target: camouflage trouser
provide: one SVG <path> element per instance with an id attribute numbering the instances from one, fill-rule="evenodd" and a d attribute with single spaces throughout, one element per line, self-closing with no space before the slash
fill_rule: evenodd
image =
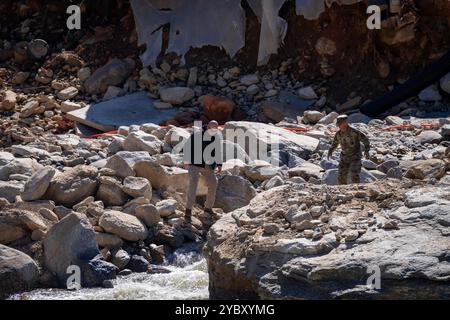
<path id="1" fill-rule="evenodd" d="M 338 183 L 341 184 L 347 184 L 348 176 L 350 173 L 352 183 L 360 183 L 360 176 L 362 164 L 361 163 L 361 157 L 356 157 L 348 158 L 342 157 L 339 164 L 338 177 Z"/>

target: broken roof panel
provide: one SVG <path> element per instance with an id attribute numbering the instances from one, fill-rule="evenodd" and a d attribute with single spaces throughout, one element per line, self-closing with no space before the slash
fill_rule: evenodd
<path id="1" fill-rule="evenodd" d="M 69 112 L 66 116 L 68 119 L 105 132 L 115 130 L 120 126 L 141 125 L 147 123 L 152 123 L 159 124 L 172 118 L 177 113 L 177 109 L 170 109 L 162 110 L 154 108 L 153 100 L 149 98 L 146 92 L 138 92 L 136 93 L 112 99 Z"/>
<path id="2" fill-rule="evenodd" d="M 155 61 L 162 49 L 163 25 L 170 24 L 168 51 L 177 53 L 184 56 L 191 47 L 201 47 L 207 45 L 222 47 L 232 58 L 245 44 L 245 14 L 240 4 L 240 0 L 191 0 L 187 1 L 171 0 L 130 0 L 135 17 L 139 44 L 147 44 L 147 50 L 141 57 L 143 64 L 148 65 Z"/>

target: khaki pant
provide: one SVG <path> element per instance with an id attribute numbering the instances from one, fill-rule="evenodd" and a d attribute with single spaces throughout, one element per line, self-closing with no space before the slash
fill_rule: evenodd
<path id="1" fill-rule="evenodd" d="M 212 209 L 215 201 L 218 180 L 215 175 L 214 171 L 209 165 L 204 168 L 194 165 L 190 165 L 188 170 L 189 176 L 189 184 L 187 192 L 187 198 L 186 209 L 192 209 L 195 202 L 196 197 L 196 193 L 200 174 L 205 178 L 208 190 L 205 204 L 205 208 Z"/>

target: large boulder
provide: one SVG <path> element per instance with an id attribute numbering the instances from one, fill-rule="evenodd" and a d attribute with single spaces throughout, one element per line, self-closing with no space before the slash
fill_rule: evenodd
<path id="1" fill-rule="evenodd" d="M 123 192 L 121 183 L 116 178 L 112 177 L 103 176 L 99 178 L 100 182 L 100 185 L 96 194 L 96 199 L 100 200 L 107 206 L 121 206 L 125 204 L 129 197 L 125 192 Z"/>
<path id="2" fill-rule="evenodd" d="M 87 93 L 92 94 L 100 94 L 106 92 L 109 86 L 116 86 L 122 84 L 126 79 L 132 72 L 135 66 L 134 60 L 129 59 L 121 60 L 117 59 L 113 59 L 102 67 L 98 69 L 85 81 L 84 86 Z"/>
<path id="3" fill-rule="evenodd" d="M 17 94 L 14 92 L 10 90 L 6 90 L 4 96 L 3 100 L 0 105 L 0 110 L 9 111 L 9 110 L 13 110 L 16 104 L 17 100 Z"/>
<path id="4" fill-rule="evenodd" d="M 218 220 L 210 229 L 204 251 L 208 263 L 210 297 L 214 299 L 445 299 L 450 295 L 450 271 L 447 260 L 450 243 L 448 228 L 450 224 L 448 189 L 435 186 L 417 189 L 417 193 L 405 196 L 414 200 L 420 195 L 433 200 L 414 204 L 412 209 L 403 204 L 401 198 L 410 187 L 393 181 L 370 183 L 358 191 L 352 186 L 316 186 L 309 183 L 299 190 L 297 185 L 286 184 L 259 194 L 245 207 L 237 209 Z M 372 287 L 378 283 L 373 279 L 381 281 L 381 289 Z"/>
<path id="5" fill-rule="evenodd" d="M 56 275 L 61 286 L 66 287 L 67 278 L 71 275 L 68 272 L 68 266 L 77 266 L 82 270 L 81 275 L 81 287 L 87 287 L 98 286 L 102 284 L 103 280 L 115 278 L 115 272 L 111 265 L 106 262 L 97 262 L 97 257 L 100 253 L 96 241 L 96 235 L 93 228 L 84 214 L 73 212 L 64 218 L 50 229 L 45 237 L 43 242 L 44 248 L 45 264 L 48 270 Z"/>
<path id="6" fill-rule="evenodd" d="M 136 217 L 119 211 L 107 210 L 101 217 L 99 221 L 99 225 L 107 232 L 118 236 L 125 240 L 132 241 L 137 241 L 146 239 L 148 235 L 147 227 Z"/>
<path id="7" fill-rule="evenodd" d="M 156 137 L 154 135 L 148 134 L 142 131 L 137 131 L 129 134 L 123 142 L 123 147 L 125 151 L 145 151 L 152 155 L 161 153 L 161 149 L 164 144 Z"/>
<path id="8" fill-rule="evenodd" d="M 247 206 L 250 200 L 256 196 L 256 191 L 252 184 L 247 180 L 239 176 L 225 175 L 219 179 L 219 181 L 216 194 L 216 198 L 214 207 L 222 208 L 225 212 L 229 212 L 242 207 Z"/>
<path id="9" fill-rule="evenodd" d="M 228 122 L 224 128 L 224 135 L 225 139 L 235 142 L 237 140 L 239 145 L 244 149 L 251 159 L 254 159 L 258 152 L 262 153 L 262 157 L 268 157 L 272 164 L 272 159 L 276 159 L 283 164 L 289 164 L 289 157 L 297 156 L 303 158 L 308 158 L 311 153 L 316 150 L 319 144 L 319 140 L 315 138 L 289 131 L 285 129 L 266 124 L 240 121 L 238 122 Z M 269 151 L 270 155 L 264 154 L 265 150 Z M 267 160 L 259 158 L 261 160 Z"/>
<path id="10" fill-rule="evenodd" d="M 188 171 L 177 167 L 166 167 L 158 164 L 152 161 L 140 161 L 135 164 L 134 169 L 138 177 L 143 177 L 149 180 L 153 188 L 158 189 L 166 189 L 178 192 L 186 192 L 189 182 Z M 200 177 L 196 195 L 206 195 L 207 190 L 206 186 L 206 182 L 204 178 Z"/>
<path id="11" fill-rule="evenodd" d="M 44 198 L 55 201 L 55 203 L 70 207 L 80 202 L 86 198 L 95 195 L 98 188 L 98 171 L 95 167 L 91 166 L 80 165 L 73 168 L 70 168 L 63 172 L 56 174 L 50 183 Z"/>
<path id="12" fill-rule="evenodd" d="M 440 85 L 441 89 L 447 93 L 450 93 L 450 72 L 440 79 Z"/>
<path id="13" fill-rule="evenodd" d="M 309 162 L 306 162 L 288 170 L 289 177 L 299 176 L 308 181 L 310 177 L 313 177 L 317 179 L 321 179 L 322 177 L 322 167 L 319 166 Z"/>
<path id="14" fill-rule="evenodd" d="M 35 212 L 17 209 L 2 209 L 0 212 L 0 244 L 4 244 L 7 245 L 15 241 L 23 238 L 31 233 L 32 231 L 39 230 L 45 231 L 54 223 L 41 214 Z M 41 210 L 45 210 L 43 207 Z"/>
<path id="15" fill-rule="evenodd" d="M 145 198 L 150 200 L 152 197 L 152 187 L 148 179 L 147 179 L 140 177 L 134 177 L 130 176 L 130 177 L 125 178 L 123 182 L 123 191 L 130 196 L 134 198 L 144 197 Z"/>
<path id="16" fill-rule="evenodd" d="M 337 185 L 338 183 L 338 169 L 331 169 L 324 172 L 322 179 L 323 184 L 332 185 Z M 360 183 L 369 183 L 377 180 L 377 178 L 369 171 L 363 168 L 361 171 L 360 178 Z M 351 178 L 350 173 L 347 180 L 347 183 L 351 183 Z"/>
<path id="17" fill-rule="evenodd" d="M 137 162 L 145 160 L 152 160 L 148 152 L 143 151 L 133 152 L 125 151 L 121 151 L 109 158 L 106 163 L 105 167 L 114 170 L 117 176 L 121 178 L 125 178 L 129 176 L 134 176 L 136 175 L 133 169 L 134 166 Z"/>
<path id="18" fill-rule="evenodd" d="M 32 289 L 37 283 L 39 275 L 39 270 L 37 265 L 30 256 L 17 250 L 0 244 L 0 299 L 4 299 L 8 297 L 8 295 L 22 291 Z"/>
<path id="19" fill-rule="evenodd" d="M 244 174 L 249 180 L 253 182 L 260 181 L 264 181 L 269 179 L 277 175 L 280 175 L 281 169 L 280 167 L 272 166 L 268 163 L 262 162 L 264 163 L 258 163 L 246 166 L 242 170 Z"/>
<path id="20" fill-rule="evenodd" d="M 160 222 L 161 218 L 160 212 L 159 211 L 157 207 L 151 204 L 145 204 L 147 205 L 138 206 L 135 211 L 136 212 L 136 216 L 144 222 L 147 227 L 154 227 Z"/>
<path id="21" fill-rule="evenodd" d="M 400 165 L 406 170 L 405 177 L 412 179 L 429 179 L 434 178 L 439 179 L 446 175 L 447 165 L 443 160 L 437 159 L 428 159 L 426 160 L 412 161 L 408 162 L 404 162 Z"/>
<path id="22" fill-rule="evenodd" d="M 43 168 L 43 166 L 33 159 L 29 158 L 10 158 L 11 154 L 7 153 L 3 153 L 3 156 L 0 156 L 0 180 L 7 181 L 11 175 L 16 174 L 20 174 L 30 176 L 36 172 Z"/>
<path id="23" fill-rule="evenodd" d="M 429 131 L 424 131 L 419 134 L 416 138 L 417 140 L 420 144 L 424 144 L 428 143 L 430 144 L 435 143 L 439 143 L 443 138 L 437 131 L 427 130 Z"/>
<path id="24" fill-rule="evenodd" d="M 21 195 L 22 200 L 27 201 L 31 201 L 40 199 L 46 192 L 50 184 L 51 179 L 53 178 L 56 172 L 55 168 L 50 167 L 46 167 L 32 175 L 25 185 L 24 190 Z"/>
<path id="25" fill-rule="evenodd" d="M 4 198 L 6 199 L 10 202 L 15 202 L 16 196 L 20 195 L 22 193 L 23 189 L 24 188 L 23 183 L 16 181 L 10 181 L 6 182 L 4 181 L 0 181 L 0 198 Z"/>

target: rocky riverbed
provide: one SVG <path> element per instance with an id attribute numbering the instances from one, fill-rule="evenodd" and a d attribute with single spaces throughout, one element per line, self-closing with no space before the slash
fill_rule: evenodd
<path id="1" fill-rule="evenodd" d="M 393 124 L 405 120 L 395 117 L 352 124 L 368 134 L 373 145 L 369 160 L 363 160 L 362 185 L 336 187 L 337 158 L 326 160 L 325 155 L 333 135 L 335 115 L 308 111 L 295 122 L 281 122 L 276 126 L 253 122 L 227 122 L 223 129 L 224 143 L 239 157 L 225 160 L 219 182 L 215 216 L 204 213 L 197 205 L 190 225 L 183 220 L 187 172 L 182 166 L 182 155 L 177 147 L 181 137 L 187 137 L 192 129 L 150 124 L 120 128 L 117 134 L 84 140 L 72 134 L 40 136 L 36 141 L 11 146 L 0 153 L 1 237 L 2 291 L 4 295 L 36 287 L 66 287 L 69 265 L 80 267 L 82 287 L 121 287 L 123 275 L 134 273 L 158 274 L 172 271 L 164 268 L 174 251 L 189 242 L 202 246 L 211 225 L 205 249 L 209 268 L 211 297 L 341 297 L 338 292 L 355 289 L 345 282 L 360 279 L 367 265 L 376 264 L 383 270 L 382 280 L 405 283 L 405 297 L 419 297 L 414 289 L 422 279 L 437 291 L 432 295 L 423 290 L 420 297 L 441 297 L 448 294 L 448 212 L 449 158 L 448 119 L 409 119 L 409 130 L 389 130 Z M 259 144 L 268 143 L 268 139 L 276 137 L 277 147 L 268 153 L 279 162 L 275 165 L 260 159 L 252 159 L 248 145 L 240 145 L 227 139 L 230 130 L 245 130 Z M 296 293 L 286 293 L 277 271 L 294 268 L 302 269 L 300 280 L 312 278 L 317 284 Z M 393 257 L 392 249 L 399 255 L 391 270 L 385 259 Z M 273 293 L 261 283 L 268 277 L 274 281 Z M 342 287 L 326 292 L 333 278 Z M 205 187 L 201 182 L 198 190 L 199 202 L 205 193 Z M 389 291 L 385 297 L 400 297 Z M 294 284 L 289 273 L 287 286 Z M 292 129 L 308 129 L 296 134 Z"/>
<path id="2" fill-rule="evenodd" d="M 26 2 L 2 1 L 0 11 L 19 12 L 19 16 L 0 15 L 3 39 L 0 43 L 0 298 L 24 299 L 171 298 L 449 298 L 449 184 L 450 121 L 449 114 L 450 74 L 373 120 L 358 111 L 360 106 L 380 94 L 392 90 L 420 69 L 442 56 L 447 46 L 448 1 L 408 1 L 400 16 L 409 18 L 398 24 L 399 16 L 391 16 L 387 28 L 375 36 L 366 29 L 366 12 L 361 3 L 327 8 L 318 19 L 307 21 L 295 14 L 294 1 L 287 1 L 279 13 L 289 24 L 285 47 L 264 66 L 256 67 L 257 53 L 253 39 L 260 26 L 256 16 L 249 15 L 246 45 L 234 59 L 224 58 L 223 53 L 211 48 L 190 49 L 185 58 L 169 53 L 147 66 L 142 66 L 132 11 L 128 1 L 120 1 L 121 10 L 115 10 L 115 22 L 107 18 L 102 26 L 93 0 L 86 4 L 88 27 L 72 34 L 64 29 L 65 2 L 53 5 L 37 0 Z M 183 166 L 180 145 L 191 133 L 194 120 L 205 122 L 214 119 L 222 123 L 223 145 L 229 151 L 220 175 L 214 216 L 202 212 L 201 205 L 206 189 L 201 179 L 191 225 L 183 220 L 187 174 Z M 117 132 L 92 138 L 81 135 L 80 126 L 69 119 L 68 113 L 138 92 L 150 98 L 157 112 L 174 111 L 166 122 L 119 126 Z M 347 114 L 351 124 L 368 135 L 372 145 L 369 161 L 364 159 L 361 185 L 336 187 L 338 152 L 328 161 L 325 156 L 336 129 L 335 120 L 339 114 Z M 232 132 L 247 133 L 255 145 L 267 147 L 269 158 L 256 157 L 249 145 L 235 143 Z M 69 266 L 80 268 L 82 290 L 66 291 Z M 380 269 L 381 290 L 368 289 L 364 284 L 371 267 Z M 356 19 L 343 19 L 343 13 Z"/>

